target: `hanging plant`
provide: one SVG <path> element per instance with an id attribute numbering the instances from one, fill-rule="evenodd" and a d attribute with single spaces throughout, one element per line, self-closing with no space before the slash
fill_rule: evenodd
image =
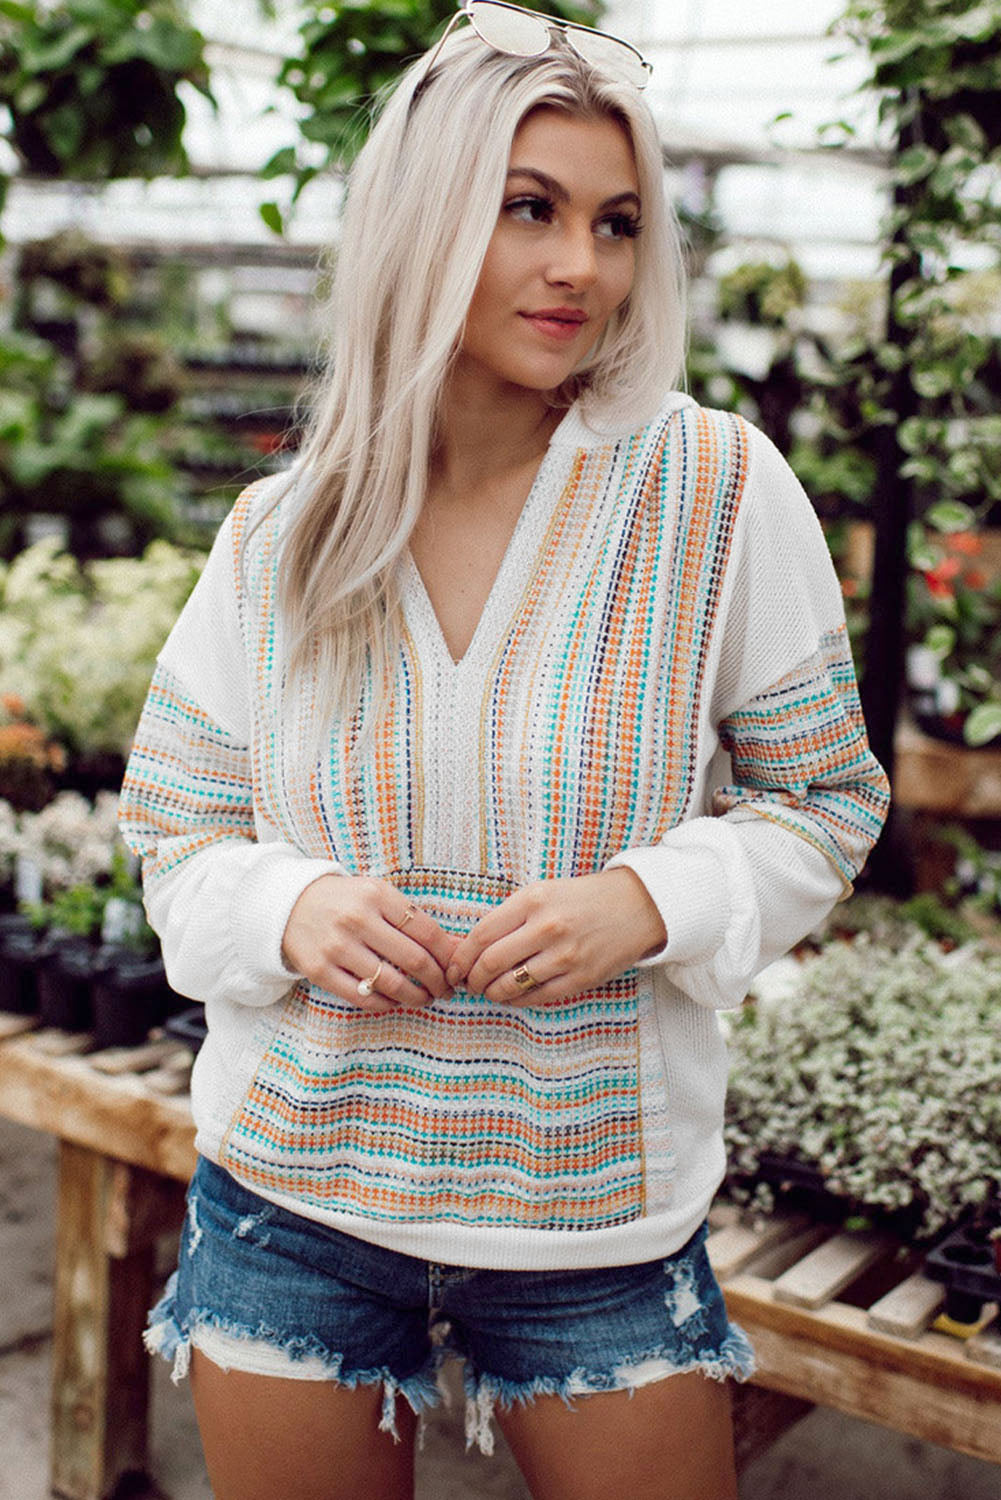
<path id="1" fill-rule="evenodd" d="M 864 88 L 879 99 L 879 114 L 890 151 L 891 207 L 883 230 L 888 289 L 885 327 L 864 354 L 876 375 L 856 421 L 841 422 L 849 441 L 857 440 L 877 458 L 876 506 L 883 520 L 873 582 L 874 616 L 866 653 L 872 676 L 863 681 L 863 701 L 878 753 L 886 754 L 896 695 L 886 685 L 897 680 L 903 618 L 912 671 L 918 672 L 924 727 L 972 743 L 986 743 L 1001 731 L 1001 638 L 998 593 L 970 553 L 956 548 L 998 518 L 1001 501 L 1001 427 L 995 410 L 1001 358 L 995 315 L 1001 283 L 1001 195 L 997 192 L 1001 165 L 1001 7 L 972 0 L 850 0 L 839 29 L 867 51 L 872 72 Z M 940 699 L 938 714 L 926 714 L 930 693 Z"/>
<path id="2" fill-rule="evenodd" d="M 187 82 L 214 103 L 203 51 L 205 41 L 174 0 L 59 0 L 54 4 L 28 3 L 24 0 L 0 0 L 0 102 L 11 115 L 7 136 L 25 171 L 41 176 L 93 180 L 136 176 L 146 178 L 186 171 L 187 159 L 181 140 L 186 115 L 177 87 Z"/>

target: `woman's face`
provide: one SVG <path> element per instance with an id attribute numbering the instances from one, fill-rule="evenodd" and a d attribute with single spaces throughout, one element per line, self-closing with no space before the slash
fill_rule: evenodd
<path id="1" fill-rule="evenodd" d="M 611 118 L 579 119 L 552 108 L 539 108 L 526 117 L 514 137 L 502 207 L 470 307 L 462 341 L 459 370 L 464 379 L 480 376 L 497 383 L 548 392 L 561 384 L 596 342 L 610 317 L 629 294 L 634 275 L 635 241 L 640 225 L 639 183 L 631 143 L 625 130 Z"/>

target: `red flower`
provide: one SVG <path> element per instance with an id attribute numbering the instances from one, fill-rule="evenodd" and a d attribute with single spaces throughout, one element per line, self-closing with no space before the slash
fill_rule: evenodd
<path id="1" fill-rule="evenodd" d="M 961 564 L 957 558 L 945 557 L 934 568 L 925 572 L 924 577 L 930 593 L 937 598 L 954 598 L 952 583 L 961 571 Z"/>
<path id="2" fill-rule="evenodd" d="M 948 545 L 954 551 L 969 556 L 979 555 L 983 548 L 983 539 L 971 531 L 953 533 L 949 538 Z"/>

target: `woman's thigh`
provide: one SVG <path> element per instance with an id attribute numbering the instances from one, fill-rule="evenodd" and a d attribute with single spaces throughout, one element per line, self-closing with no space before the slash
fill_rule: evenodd
<path id="1" fill-rule="evenodd" d="M 352 1389 L 325 1381 L 283 1379 L 221 1368 L 194 1348 L 191 1363 L 192 1391 L 214 1500 L 374 1500 L 412 1500 L 415 1415 L 403 1400 L 397 1403 L 396 1436 L 379 1428 L 384 1400 L 379 1386 L 360 1385 Z"/>
<path id="2" fill-rule="evenodd" d="M 675 1374 L 640 1388 L 597 1393 L 574 1399 L 569 1405 L 560 1396 L 540 1396 L 530 1403 L 498 1407 L 495 1413 L 535 1500 L 606 1500 L 613 1495 L 635 1500 L 737 1500 L 730 1397 L 728 1386 L 696 1372 Z"/>

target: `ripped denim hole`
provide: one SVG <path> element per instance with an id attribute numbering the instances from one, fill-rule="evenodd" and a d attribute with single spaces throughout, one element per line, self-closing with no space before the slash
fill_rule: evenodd
<path id="1" fill-rule="evenodd" d="M 187 1254 L 189 1258 L 194 1256 L 203 1236 L 203 1231 L 198 1222 L 196 1198 L 192 1196 L 189 1201 L 187 1214 L 188 1224 L 188 1241 Z"/>
<path id="2" fill-rule="evenodd" d="M 685 1269 L 677 1273 L 668 1268 L 667 1273 L 672 1282 L 665 1295 L 665 1306 L 676 1329 L 688 1324 L 687 1331 L 689 1335 L 705 1331 L 706 1318 L 705 1311 L 697 1290 L 694 1278 L 690 1270 Z"/>
<path id="3" fill-rule="evenodd" d="M 268 1222 L 269 1216 L 269 1211 L 265 1210 L 259 1213 L 245 1216 L 239 1220 L 233 1232 L 233 1239 L 245 1239 Z M 266 1233 L 260 1236 L 258 1243 L 262 1250 L 269 1242 L 270 1236 Z"/>

